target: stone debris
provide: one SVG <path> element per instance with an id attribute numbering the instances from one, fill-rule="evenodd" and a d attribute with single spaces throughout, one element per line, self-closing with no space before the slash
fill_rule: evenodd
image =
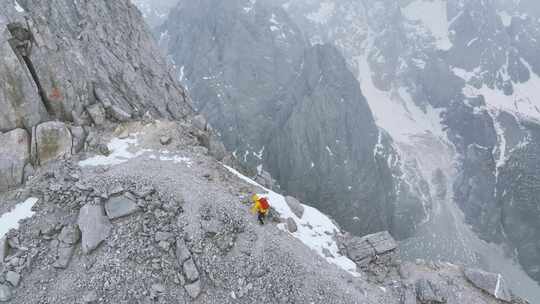
<path id="1" fill-rule="evenodd" d="M 473 285 L 489 294 L 498 299 L 508 302 L 512 301 L 512 297 L 510 292 L 503 277 L 499 274 L 486 272 L 478 269 L 465 269 L 464 273 L 466 277 Z"/>
<path id="2" fill-rule="evenodd" d="M 286 219 L 286 223 L 288 231 L 292 233 L 297 232 L 298 228 L 297 229 L 297 225 L 294 219 L 289 217 L 289 218 Z"/>
<path id="3" fill-rule="evenodd" d="M 30 161 L 30 138 L 27 132 L 22 129 L 17 129 L 4 133 L 0 133 L 0 192 L 19 185 L 23 182 L 24 172 L 25 165 Z"/>
<path id="4" fill-rule="evenodd" d="M 123 217 L 128 216 L 141 210 L 140 209 L 135 201 L 129 198 L 124 195 L 116 197 L 110 198 L 105 204 L 105 210 L 108 217 L 111 220 Z"/>
<path id="5" fill-rule="evenodd" d="M 19 273 L 12 271 L 8 271 L 5 276 L 6 281 L 10 283 L 12 287 L 18 287 L 21 277 Z"/>
<path id="6" fill-rule="evenodd" d="M 0 302 L 6 302 L 12 299 L 12 291 L 10 287 L 4 284 L 0 284 Z"/>
<path id="7" fill-rule="evenodd" d="M 83 253 L 88 254 L 98 247 L 109 235 L 112 227 L 109 219 L 105 216 L 102 205 L 95 205 L 87 204 L 81 208 L 79 215 L 78 224 L 82 234 L 82 247 Z"/>
<path id="8" fill-rule="evenodd" d="M 429 304 L 446 303 L 446 299 L 441 293 L 440 289 L 432 282 L 428 280 L 424 279 L 420 279 L 415 283 L 417 300 L 418 300 L 420 304 Z"/>
<path id="9" fill-rule="evenodd" d="M 32 136 L 32 158 L 36 164 L 43 165 L 50 161 L 71 156 L 73 141 L 71 133 L 65 123 L 56 121 L 49 121 L 51 122 L 40 123 L 34 130 Z"/>

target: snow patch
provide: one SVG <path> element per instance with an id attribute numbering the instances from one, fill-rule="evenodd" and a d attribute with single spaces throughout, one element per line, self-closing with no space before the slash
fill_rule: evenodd
<path id="1" fill-rule="evenodd" d="M 322 2 L 318 10 L 307 15 L 307 18 L 312 21 L 319 24 L 327 24 L 332 16 L 334 15 L 335 9 L 335 3 L 333 2 Z"/>
<path id="2" fill-rule="evenodd" d="M 79 166 L 84 167 L 92 167 L 99 166 L 116 165 L 124 163 L 131 159 L 132 159 L 141 155 L 146 151 L 139 150 L 141 151 L 131 152 L 137 145 L 137 138 L 126 138 L 124 139 L 114 138 L 106 145 L 111 152 L 108 156 L 100 155 L 95 156 L 79 162 Z"/>
<path id="3" fill-rule="evenodd" d="M 463 90 L 464 95 L 468 97 L 476 97 L 482 95 L 489 109 L 503 110 L 512 113 L 518 118 L 531 119 L 540 122 L 540 100 L 538 96 L 540 85 L 540 77 L 534 73 L 529 63 L 522 59 L 523 64 L 529 69 L 531 77 L 527 82 L 521 83 L 513 83 L 514 93 L 509 96 L 505 95 L 503 91 L 495 88 L 490 88 L 485 84 L 478 89 L 471 85 L 467 85 Z M 454 73 L 468 82 L 477 72 L 469 72 L 454 68 Z M 503 67 L 503 75 L 505 72 Z"/>
<path id="4" fill-rule="evenodd" d="M 412 97 L 406 88 L 402 87 L 388 91 L 381 91 L 373 84 L 370 66 L 365 56 L 354 58 L 358 65 L 358 78 L 360 82 L 362 92 L 366 98 L 375 118 L 377 125 L 389 132 L 393 139 L 398 142 L 410 142 L 411 136 L 429 133 L 448 142 L 447 137 L 441 122 L 440 114 L 442 110 L 435 109 L 429 105 L 425 106 L 424 110 L 418 107 L 412 99 Z"/>
<path id="5" fill-rule="evenodd" d="M 452 44 L 449 38 L 449 25 L 446 6 L 447 2 L 443 0 L 435 0 L 431 1 L 425 0 L 417 0 L 402 8 L 403 15 L 408 19 L 412 21 L 419 21 L 430 31 L 436 40 L 436 48 L 443 50 L 447 50 L 451 48 Z"/>
<path id="6" fill-rule="evenodd" d="M 249 0 L 248 4 L 243 8 L 244 12 L 247 13 L 251 12 L 257 1 L 258 0 Z"/>
<path id="7" fill-rule="evenodd" d="M 284 197 L 277 193 L 263 187 L 232 168 L 224 165 L 226 169 L 248 183 L 264 189 L 267 192 L 259 195 L 267 197 L 272 207 L 285 218 L 292 218 L 297 224 L 298 231 L 290 234 L 299 240 L 329 262 L 336 265 L 348 272 L 352 275 L 357 277 L 362 276 L 356 271 L 357 265 L 347 257 L 342 255 L 333 236 L 340 231 L 330 218 L 316 209 L 307 205 L 303 205 L 304 211 L 302 218 L 298 218 L 289 207 Z M 285 224 L 279 224 L 278 227 L 283 231 L 288 232 Z M 330 256 L 325 255 L 325 252 L 330 254 Z"/>
<path id="8" fill-rule="evenodd" d="M 17 0 L 14 0 L 14 6 L 16 11 L 20 13 L 26 12 L 25 11 L 20 5 Z"/>
<path id="9" fill-rule="evenodd" d="M 34 213 L 31 208 L 37 203 L 39 199 L 31 197 L 25 200 L 25 201 L 18 204 L 11 210 L 9 212 L 5 213 L 0 216 L 0 238 L 4 237 L 11 229 L 17 229 L 21 220 L 32 217 Z"/>
<path id="10" fill-rule="evenodd" d="M 502 22 L 505 27 L 509 27 L 511 25 L 512 17 L 508 12 L 504 11 L 499 11 L 497 12 L 499 16 L 500 17 Z"/>

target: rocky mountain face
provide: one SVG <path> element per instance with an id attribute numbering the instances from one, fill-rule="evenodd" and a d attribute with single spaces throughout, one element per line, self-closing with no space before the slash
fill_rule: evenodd
<path id="1" fill-rule="evenodd" d="M 155 47 L 138 11 L 127 1 L 6 1 L 1 2 L 2 41 L 0 63 L 6 82 L 0 87 L 2 111 L 0 142 L 0 214 L 0 303 L 235 303 L 421 303 L 526 303 L 513 294 L 500 274 L 444 263 L 418 261 L 411 263 L 401 262 L 398 245 L 387 231 L 358 237 L 342 231 L 331 218 L 313 208 L 265 188 L 227 165 L 236 165 L 205 118 L 194 113 L 184 90 L 169 73 L 169 68 Z M 358 89 L 350 90 L 340 87 L 354 81 L 335 47 L 327 45 L 310 47 L 301 53 L 308 64 L 301 67 L 296 89 L 286 92 L 296 98 L 290 115 L 283 115 L 283 124 L 310 133 L 310 127 L 294 125 L 295 121 L 326 112 L 332 95 L 340 93 L 351 99 L 334 111 L 347 120 L 346 126 L 359 131 L 364 128 L 371 130 L 366 138 L 377 165 L 386 164 L 393 175 L 395 168 L 387 164 L 390 155 L 397 155 L 387 134 L 378 131 Z M 254 192 L 268 197 L 273 207 L 265 225 L 259 225 L 249 211 L 249 199 Z M 364 153 L 365 146 L 351 144 L 349 149 L 329 150 L 342 158 Z M 341 137 L 352 136 L 347 129 L 327 118 L 326 123 Z M 440 186 L 437 193 L 443 197 L 445 178 L 439 173 L 434 179 Z M 275 153 L 282 152 L 289 139 L 284 136 Z M 369 166 L 373 161 L 368 158 L 362 163 Z"/>
<path id="2" fill-rule="evenodd" d="M 237 157 L 256 164 L 262 163 L 279 181 L 284 189 L 327 210 L 341 223 L 354 231 L 369 232 L 374 215 L 386 214 L 376 220 L 400 239 L 411 237 L 404 249 L 412 257 L 443 257 L 496 270 L 498 262 L 486 262 L 490 250 L 466 248 L 458 243 L 460 238 L 428 236 L 428 231 L 441 231 L 472 225 L 469 238 L 502 244 L 521 265 L 528 275 L 538 281 L 539 257 L 537 212 L 535 160 L 536 132 L 540 116 L 538 101 L 539 72 L 538 59 L 540 25 L 538 21 L 540 5 L 535 1 L 418 0 L 414 1 L 383 0 L 371 1 L 261 1 L 241 1 L 212 13 L 206 4 L 199 6 L 199 15 L 213 14 L 211 20 L 247 25 L 246 18 L 253 17 L 261 31 L 250 30 L 251 36 L 246 36 L 238 29 L 232 33 L 220 32 L 226 37 L 235 37 L 226 44 L 210 30 L 198 33 L 192 23 L 179 20 L 195 13 L 194 6 L 180 3 L 168 22 L 158 31 L 163 47 L 180 68 L 178 74 L 191 90 L 198 106 L 204 113 L 217 112 L 228 103 L 214 96 L 233 96 L 249 114 L 240 115 L 238 119 L 251 119 L 255 113 L 249 105 L 260 103 L 266 118 L 262 133 L 250 124 L 248 145 L 237 151 Z M 376 125 L 382 128 L 382 144 L 372 151 L 382 151 L 370 164 L 382 164 L 377 159 L 386 161 L 372 181 L 385 190 L 371 197 L 373 187 L 364 182 L 348 185 L 348 181 L 361 181 L 362 171 L 344 163 L 348 158 L 338 150 L 354 148 L 354 142 L 328 147 L 339 161 L 327 167 L 310 160 L 332 156 L 321 154 L 316 158 L 306 147 L 313 147 L 311 132 L 325 135 L 328 122 L 342 106 L 355 112 L 354 105 L 334 103 L 321 112 L 317 95 L 311 97 L 309 110 L 306 103 L 289 102 L 282 90 L 270 89 L 280 97 L 261 91 L 247 91 L 233 78 L 255 65 L 259 71 L 279 71 L 280 79 L 264 78 L 264 83 L 271 88 L 284 88 L 283 82 L 294 84 L 288 96 L 297 96 L 308 81 L 294 82 L 290 72 L 276 69 L 280 64 L 271 60 L 259 48 L 278 54 L 294 68 L 313 49 L 329 43 L 335 46 L 360 84 L 361 92 L 373 114 Z M 195 51 L 200 44 L 205 51 L 250 46 L 244 61 L 213 61 Z M 199 93 L 191 84 L 211 79 L 211 75 L 219 75 L 221 92 Z M 210 121 L 224 136 L 229 148 L 239 132 L 210 116 Z M 281 33 L 281 26 L 294 29 L 294 39 L 287 30 L 281 38 L 296 46 L 289 51 L 266 40 Z M 315 190 L 325 182 L 336 181 L 334 171 L 345 184 L 360 191 L 349 193 L 336 184 L 324 185 L 325 193 Z M 269 140 L 291 158 L 277 164 Z M 354 195 L 361 203 L 363 195 L 369 195 L 371 204 L 348 204 L 344 193 Z M 290 122 L 271 116 L 294 104 L 287 112 L 298 118 Z M 299 187 L 294 184 L 300 175 L 315 181 L 312 185 Z M 208 63 L 213 67 L 205 74 L 190 71 Z M 269 132 L 268 122 L 280 121 L 276 131 Z M 333 95 L 356 90 L 348 84 Z M 458 247 L 463 253 L 449 255 L 441 253 Z M 357 171 L 356 177 L 347 181 L 348 170 Z M 360 157 L 355 160 L 365 168 L 372 168 Z M 357 206 L 362 211 L 352 215 L 350 206 Z M 332 138 L 342 136 L 339 131 L 331 130 Z M 275 19 L 264 10 L 278 11 Z M 200 62 L 194 69 L 184 62 Z M 260 77 L 252 73 L 244 83 Z M 298 75 L 304 75 L 303 67 L 294 69 Z M 309 68 L 316 70 L 321 64 L 313 62 Z M 313 120 L 315 111 L 326 115 Z M 371 133 L 361 132 L 367 143 Z M 340 125 L 348 116 L 339 116 Z M 302 125 L 306 118 L 314 124 Z M 234 15 L 223 14 L 228 10 L 234 10 Z M 252 157 L 254 151 L 263 158 Z M 442 215 L 439 210 L 451 210 Z M 339 84 L 349 83 L 340 78 Z"/>
<path id="3" fill-rule="evenodd" d="M 389 229 L 398 237 L 410 236 L 417 224 L 427 217 L 428 193 L 419 185 L 423 180 L 405 183 L 401 177 L 406 174 L 401 160 L 391 145 L 392 140 L 376 127 L 370 110 L 354 76 L 348 69 L 343 57 L 332 45 L 314 46 L 304 39 L 305 35 L 291 19 L 283 7 L 268 1 L 209 1 L 180 1 L 170 14 L 170 18 L 158 30 L 160 45 L 169 54 L 177 68 L 178 77 L 189 90 L 196 107 L 207 116 L 212 126 L 219 131 L 226 146 L 233 151 L 237 159 L 261 170 L 269 171 L 284 190 L 320 208 L 330 214 L 349 230 L 360 234 Z M 407 202 L 398 206 L 397 196 Z"/>
<path id="4" fill-rule="evenodd" d="M 173 79 L 137 9 L 127 1 L 118 1 L 106 4 L 84 3 L 73 3 L 69 1 L 4 1 L 2 5 L 5 9 L 0 16 L 1 42 L 0 55 L 2 59 L 0 68 L 3 85 L 0 89 L 0 130 L 8 142 L 14 143 L 18 148 L 3 147 L 0 169 L 3 180 L 0 189 L 10 188 L 21 183 L 25 164 L 38 165 L 61 154 L 71 154 L 72 144 L 74 153 L 81 149 L 88 132 L 85 126 L 102 125 L 109 121 L 126 121 L 133 118 L 152 117 L 163 117 L 173 119 L 183 118 L 192 111 L 184 90 Z M 63 142 L 56 144 L 49 143 L 55 138 L 67 138 Z M 61 122 L 50 123 L 53 119 Z"/>
<path id="5" fill-rule="evenodd" d="M 146 21 L 151 28 L 154 28 L 159 26 L 166 20 L 171 9 L 177 4 L 178 0 L 161 0 L 157 1 L 151 0 L 132 0 L 132 3 L 138 7 Z"/>

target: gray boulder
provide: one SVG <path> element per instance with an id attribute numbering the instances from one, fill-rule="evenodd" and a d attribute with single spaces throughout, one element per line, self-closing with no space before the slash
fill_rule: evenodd
<path id="1" fill-rule="evenodd" d="M 12 292 L 10 287 L 6 285 L 2 284 L 0 284 L 0 302 L 6 302 L 11 300 L 12 296 Z"/>
<path id="2" fill-rule="evenodd" d="M 78 222 L 79 227 L 82 233 L 82 247 L 83 253 L 88 254 L 98 247 L 110 234 L 112 226 L 109 220 L 105 215 L 102 206 L 98 205 L 93 205 L 87 204 L 81 208 L 79 215 Z"/>
<path id="3" fill-rule="evenodd" d="M 429 304 L 446 303 L 446 300 L 437 286 L 432 282 L 428 280 L 424 279 L 419 279 L 415 285 L 416 289 L 416 293 L 417 299 L 420 304 Z"/>
<path id="4" fill-rule="evenodd" d="M 71 245 L 75 245 L 79 241 L 81 237 L 81 233 L 77 225 L 68 225 L 63 227 L 58 237 L 58 240 L 66 244 Z"/>
<path id="5" fill-rule="evenodd" d="M 192 118 L 192 123 L 194 127 L 202 131 L 206 131 L 208 126 L 208 123 L 206 119 L 203 115 L 199 114 Z"/>
<path id="6" fill-rule="evenodd" d="M 71 156 L 72 150 L 72 136 L 70 131 L 65 124 L 61 122 L 52 121 L 50 122 L 46 122 L 38 125 L 33 133 L 32 142 L 32 158 L 36 164 L 43 165 L 50 161 L 65 157 Z"/>
<path id="7" fill-rule="evenodd" d="M 191 284 L 188 284 L 184 286 L 185 289 L 189 296 L 193 299 L 197 298 L 200 294 L 202 290 L 200 280 L 197 280 L 197 281 Z"/>
<path id="8" fill-rule="evenodd" d="M 104 124 L 105 123 L 106 115 L 105 110 L 101 104 L 97 103 L 90 106 L 86 109 L 95 125 L 99 126 Z"/>
<path id="9" fill-rule="evenodd" d="M 172 142 L 172 138 L 169 136 L 161 136 L 160 139 L 160 143 L 163 145 L 168 145 Z"/>
<path id="10" fill-rule="evenodd" d="M 0 263 L 4 261 L 5 259 L 9 254 L 9 244 L 6 236 L 0 238 Z"/>
<path id="11" fill-rule="evenodd" d="M 5 276 L 6 281 L 10 283 L 12 285 L 10 286 L 16 287 L 18 286 L 21 278 L 21 276 L 19 273 L 12 271 L 8 271 Z"/>
<path id="12" fill-rule="evenodd" d="M 208 148 L 211 155 L 213 156 L 219 161 L 223 160 L 225 157 L 227 152 L 225 147 L 223 143 L 215 136 L 211 136 L 210 139 Z"/>
<path id="13" fill-rule="evenodd" d="M 88 304 L 97 303 L 98 299 L 98 295 L 96 291 L 90 291 L 85 293 L 82 300 L 83 300 L 83 303 Z"/>
<path id="14" fill-rule="evenodd" d="M 397 249 L 397 243 L 387 231 L 382 232 L 360 237 L 352 237 L 345 241 L 344 246 L 347 252 L 347 256 L 359 265 L 365 265 L 369 263 L 379 255 L 391 252 Z"/>
<path id="15" fill-rule="evenodd" d="M 57 258 L 54 264 L 53 263 L 53 267 L 61 269 L 63 269 L 67 268 L 70 262 L 76 248 L 72 245 L 70 245 L 60 242 L 57 248 L 57 252 L 56 256 Z"/>
<path id="16" fill-rule="evenodd" d="M 192 260 L 191 258 L 184 262 L 183 267 L 183 271 L 185 276 L 188 281 L 189 282 L 193 282 L 199 279 L 199 273 L 193 259 Z"/>
<path id="17" fill-rule="evenodd" d="M 0 191 L 6 190 L 18 186 L 23 182 L 24 170 L 25 165 L 28 163 L 30 156 L 30 148 L 29 144 L 30 142 L 28 133 L 22 129 L 16 129 L 0 135 Z"/>
<path id="18" fill-rule="evenodd" d="M 72 154 L 75 154 L 83 150 L 85 143 L 87 134 L 84 128 L 80 126 L 73 126 L 70 128 L 73 139 L 72 148 Z"/>
<path id="19" fill-rule="evenodd" d="M 108 108 L 107 109 L 107 110 L 110 116 L 111 116 L 115 119 L 120 122 L 126 122 L 130 120 L 132 118 L 131 115 L 118 106 L 114 105 Z"/>
<path id="20" fill-rule="evenodd" d="M 191 254 L 183 238 L 178 238 L 176 242 L 176 256 L 180 266 L 182 266 L 186 260 L 188 260 L 191 256 Z"/>
<path id="21" fill-rule="evenodd" d="M 503 278 L 501 274 L 489 273 L 481 270 L 475 269 L 465 269 L 464 272 L 465 276 L 473 285 L 498 299 L 508 302 L 510 302 L 512 299 L 511 293 Z"/>
<path id="22" fill-rule="evenodd" d="M 294 219 L 289 217 L 289 218 L 286 219 L 286 223 L 288 231 L 292 233 L 297 232 L 298 228 L 296 223 Z"/>
<path id="23" fill-rule="evenodd" d="M 295 198 L 291 196 L 286 196 L 285 199 L 287 204 L 291 210 L 298 218 L 302 218 L 304 212 L 304 208 L 302 204 Z"/>
<path id="24" fill-rule="evenodd" d="M 130 215 L 141 210 L 134 201 L 130 199 L 125 196 L 119 196 L 117 197 L 113 197 L 108 200 L 105 204 L 105 208 L 107 215 L 110 219 L 114 219 Z"/>

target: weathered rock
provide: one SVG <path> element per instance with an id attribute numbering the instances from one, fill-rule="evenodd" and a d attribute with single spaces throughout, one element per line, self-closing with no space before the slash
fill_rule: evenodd
<path id="1" fill-rule="evenodd" d="M 2 284 L 0 284 L 0 302 L 6 302 L 12 299 L 12 292 L 10 287 L 6 285 Z"/>
<path id="2" fill-rule="evenodd" d="M 0 135 L 0 191 L 6 190 L 18 186 L 23 182 L 24 172 L 24 166 L 28 163 L 30 156 L 30 141 L 28 133 L 22 129 L 16 129 Z"/>
<path id="3" fill-rule="evenodd" d="M 166 289 L 164 285 L 160 284 L 153 284 L 151 287 L 152 291 L 159 293 L 165 293 Z"/>
<path id="4" fill-rule="evenodd" d="M 183 238 L 178 238 L 176 242 L 176 256 L 180 266 L 182 266 L 186 260 L 188 260 L 191 256 L 191 254 Z"/>
<path id="5" fill-rule="evenodd" d="M 75 154 L 81 151 L 84 147 L 87 134 L 84 128 L 80 126 L 74 126 L 70 128 L 73 139 L 72 146 L 72 154 Z"/>
<path id="6" fill-rule="evenodd" d="M 35 163 L 42 165 L 48 162 L 59 158 L 71 156 L 72 150 L 72 137 L 71 133 L 65 124 L 61 122 L 52 121 L 50 122 L 46 122 L 38 125 L 35 129 L 34 135 L 32 139 L 32 158 Z"/>
<path id="7" fill-rule="evenodd" d="M 206 119 L 203 115 L 199 114 L 192 118 L 192 122 L 194 127 L 202 131 L 206 131 L 208 123 Z"/>
<path id="8" fill-rule="evenodd" d="M 6 236 L 0 238 L 0 262 L 3 262 L 8 255 L 9 253 L 9 244 Z"/>
<path id="9" fill-rule="evenodd" d="M 104 124 L 105 122 L 106 117 L 105 110 L 101 104 L 97 103 L 87 107 L 87 111 L 92 119 L 95 125 L 99 126 Z"/>
<path id="10" fill-rule="evenodd" d="M 293 233 L 297 231 L 298 229 L 297 225 L 294 219 L 290 217 L 286 219 L 287 228 L 289 232 Z"/>
<path id="11" fill-rule="evenodd" d="M 21 276 L 19 273 L 12 271 L 8 271 L 5 276 L 7 282 L 8 282 L 12 285 L 10 286 L 16 287 L 18 286 L 21 278 Z"/>
<path id="12" fill-rule="evenodd" d="M 429 304 L 446 303 L 446 300 L 437 287 L 431 281 L 424 279 L 420 279 L 415 283 L 417 300 L 418 300 L 420 304 Z"/>
<path id="13" fill-rule="evenodd" d="M 170 233 L 171 232 L 166 232 L 158 231 L 155 236 L 155 240 L 158 242 L 165 241 L 169 241 L 173 239 L 174 238 L 174 234 Z"/>
<path id="14" fill-rule="evenodd" d="M 114 219 L 130 215 L 139 211 L 141 209 L 137 206 L 136 202 L 130 199 L 125 196 L 119 196 L 117 197 L 113 197 L 108 200 L 105 204 L 105 208 L 107 215 L 110 219 Z"/>
<path id="15" fill-rule="evenodd" d="M 304 208 L 302 204 L 295 198 L 291 196 L 286 196 L 285 199 L 287 204 L 291 210 L 298 218 L 302 218 L 304 212 Z"/>
<path id="16" fill-rule="evenodd" d="M 183 271 L 185 276 L 188 281 L 189 282 L 193 282 L 199 279 L 199 273 L 193 259 L 192 260 L 191 258 L 184 262 L 183 267 Z"/>
<path id="17" fill-rule="evenodd" d="M 67 268 L 69 264 L 74 253 L 75 248 L 73 245 L 69 245 L 62 243 L 60 243 L 57 248 L 57 259 L 53 265 L 53 267 L 63 269 Z"/>
<path id="18" fill-rule="evenodd" d="M 96 291 L 89 291 L 85 293 L 82 299 L 84 304 L 90 304 L 97 303 L 98 299 L 98 295 Z"/>
<path id="19" fill-rule="evenodd" d="M 172 138 L 169 136 L 161 136 L 160 139 L 160 143 L 163 145 L 168 145 L 172 142 Z"/>
<path id="20" fill-rule="evenodd" d="M 464 272 L 465 276 L 473 285 L 498 299 L 508 302 L 510 302 L 512 299 L 511 293 L 503 278 L 501 274 L 489 273 L 481 270 L 475 269 L 465 269 Z"/>
<path id="21" fill-rule="evenodd" d="M 23 173 L 23 179 L 24 181 L 28 181 L 30 178 L 34 176 L 35 172 L 35 170 L 32 164 L 31 163 L 27 163 L 24 168 Z"/>
<path id="22" fill-rule="evenodd" d="M 357 263 L 359 266 L 364 265 L 370 262 L 378 255 L 384 254 L 393 251 L 397 248 L 397 244 L 390 234 L 386 231 L 369 235 L 362 237 L 352 237 L 344 244 L 347 252 L 347 256 Z"/>
<path id="23" fill-rule="evenodd" d="M 77 243 L 80 239 L 81 237 L 81 233 L 77 225 L 68 225 L 63 227 L 58 237 L 58 240 L 64 243 L 69 245 L 73 245 Z"/>
<path id="24" fill-rule="evenodd" d="M 200 280 L 197 280 L 197 281 L 191 284 L 185 285 L 184 287 L 189 296 L 193 299 L 196 299 L 200 294 L 202 290 Z"/>
<path id="25" fill-rule="evenodd" d="M 87 254 L 91 253 L 95 249 L 109 236 L 112 226 L 109 220 L 105 215 L 102 206 L 98 205 L 93 205 L 87 204 L 81 208 L 79 215 L 78 222 L 79 227 L 82 233 L 82 247 L 83 253 Z"/>
<path id="26" fill-rule="evenodd" d="M 131 114 L 128 113 L 118 106 L 114 105 L 107 109 L 108 112 L 112 117 L 120 122 L 126 122 L 130 120 L 131 118 Z"/>
<path id="27" fill-rule="evenodd" d="M 227 152 L 225 147 L 222 142 L 218 140 L 215 136 L 211 136 L 208 148 L 211 155 L 215 157 L 218 161 L 221 161 L 225 157 Z"/>

